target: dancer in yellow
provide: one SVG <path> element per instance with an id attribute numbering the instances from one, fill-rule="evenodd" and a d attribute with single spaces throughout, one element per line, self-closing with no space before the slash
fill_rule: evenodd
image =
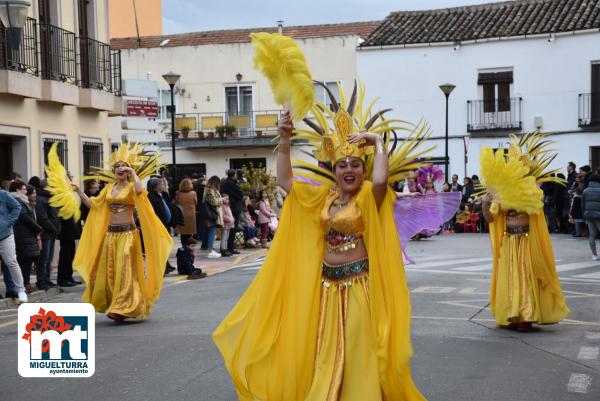
<path id="1" fill-rule="evenodd" d="M 543 212 L 543 194 L 538 184 L 547 181 L 563 182 L 553 176 L 553 171 L 544 171 L 556 156 L 548 147 L 551 142 L 544 139 L 543 134 L 530 133 L 523 136 L 520 140 L 513 136 L 512 144 L 506 157 L 502 148 L 494 153 L 490 147 L 482 149 L 480 158 L 482 180 L 487 192 L 483 201 L 484 216 L 490 224 L 490 235 L 494 261 L 490 295 L 491 308 L 497 324 L 525 332 L 532 331 L 532 323 L 543 324 L 557 323 L 570 313 L 563 296 L 555 264 L 552 246 Z"/>
<path id="2" fill-rule="evenodd" d="M 424 401 L 423 397 L 412 381 L 409 365 L 411 355 L 409 294 L 404 273 L 401 248 L 393 217 L 393 207 L 397 197 L 389 184 L 420 164 L 413 161 L 423 154 L 416 151 L 419 144 L 427 135 L 425 126 L 411 127 L 412 132 L 402 145 L 392 145 L 389 139 L 400 121 L 383 119 L 382 113 L 371 113 L 371 108 L 363 109 L 364 87 L 357 93 L 356 86 L 348 104 L 340 94 L 340 104 L 330 93 L 332 110 L 318 102 L 312 109 L 313 119 L 304 121 L 314 130 L 294 129 L 291 114 L 286 112 L 279 124 L 280 137 L 277 170 L 278 184 L 288 192 L 275 238 L 263 265 L 246 292 L 212 335 L 222 355 L 241 401 Z M 317 149 L 313 153 L 318 162 L 330 165 L 329 170 L 295 160 L 292 171 L 290 144 L 296 139 L 306 140 Z M 294 176 L 310 179 L 312 184 L 296 180 Z M 326 115 L 334 122 L 332 129 Z"/>
<path id="3" fill-rule="evenodd" d="M 83 202 L 91 208 L 86 220 L 73 264 L 86 283 L 83 301 L 93 304 L 97 312 L 107 312 L 108 317 L 118 322 L 128 318 L 145 318 L 160 295 L 165 264 L 172 247 L 172 239 L 154 212 L 140 181 L 156 172 L 158 156 L 146 153 L 141 145 L 121 145 L 111 156 L 108 170 L 99 170 L 92 178 L 103 180 L 108 183 L 96 198 L 88 199 L 83 192 L 76 188 Z M 77 202 L 73 200 L 73 192 L 61 183 L 60 174 L 50 173 L 49 180 L 54 196 L 54 206 L 61 207 L 61 212 L 68 216 L 77 214 L 73 207 Z M 142 255 L 142 243 L 134 221 L 134 211 L 137 212 L 141 226 L 145 248 L 145 259 Z"/>

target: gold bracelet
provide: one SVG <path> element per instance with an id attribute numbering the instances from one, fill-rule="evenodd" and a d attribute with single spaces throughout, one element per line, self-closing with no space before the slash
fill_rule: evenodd
<path id="1" fill-rule="evenodd" d="M 384 154 L 385 152 L 383 143 L 381 141 L 377 141 L 375 145 L 375 154 Z"/>

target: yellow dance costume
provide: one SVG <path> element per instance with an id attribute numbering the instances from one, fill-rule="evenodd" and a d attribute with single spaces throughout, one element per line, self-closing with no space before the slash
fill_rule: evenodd
<path id="1" fill-rule="evenodd" d="M 562 182 L 551 174 L 555 171 L 544 171 L 555 156 L 547 147 L 551 142 L 544 140 L 544 135 L 535 132 L 526 134 L 520 139 L 513 136 L 513 142 L 506 156 L 502 148 L 494 153 L 491 148 L 483 148 L 480 156 L 482 180 L 486 191 L 494 196 L 490 212 L 494 218 L 490 225 L 490 235 L 493 258 L 493 269 L 490 292 L 491 309 L 497 324 L 501 326 L 522 323 L 552 324 L 564 319 L 570 312 L 564 299 L 556 269 L 551 241 L 543 213 L 543 194 L 538 184 L 542 182 L 551 181 Z"/>
<path id="2" fill-rule="evenodd" d="M 97 312 L 110 312 L 133 318 L 144 318 L 149 314 L 152 306 L 159 296 L 162 285 L 165 264 L 172 247 L 172 239 L 152 209 L 145 190 L 137 195 L 132 182 L 113 198 L 112 193 L 114 184 L 109 183 L 97 197 L 91 198 L 92 206 L 84 227 L 73 265 L 81 275 L 86 283 L 86 289 L 83 296 L 83 301 L 93 304 Z M 142 253 L 142 245 L 137 227 L 133 226 L 126 230 L 113 232 L 109 230 L 109 209 L 111 207 L 135 207 L 140 221 L 145 247 L 145 265 Z"/>
<path id="3" fill-rule="evenodd" d="M 378 212 L 371 188 L 371 183 L 366 181 L 348 209 L 355 215 L 334 216 L 338 224 L 364 228 L 363 235 L 368 254 L 368 274 L 359 274 L 350 281 L 334 281 L 322 277 L 325 236 L 321 215 L 327 212 L 332 200 L 328 187 L 310 185 L 295 181 L 283 209 L 277 234 L 263 266 L 242 298 L 215 331 L 213 337 L 222 354 L 241 401 L 371 401 L 424 400 L 412 381 L 409 368 L 409 359 L 412 354 L 409 330 L 410 320 L 410 306 L 399 241 L 392 214 L 396 197 L 391 188 Z"/>
<path id="4" fill-rule="evenodd" d="M 498 325 L 506 326 L 512 323 L 531 322 L 542 324 L 556 323 L 565 318 L 570 313 L 563 296 L 556 270 L 552 246 L 543 212 L 529 215 L 528 232 L 510 232 L 506 225 L 506 212 L 500 211 L 494 215 L 494 222 L 490 223 L 490 235 L 494 260 L 490 296 L 491 309 Z"/>

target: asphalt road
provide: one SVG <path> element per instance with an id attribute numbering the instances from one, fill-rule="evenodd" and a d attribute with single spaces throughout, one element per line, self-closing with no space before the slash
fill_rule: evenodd
<path id="1" fill-rule="evenodd" d="M 553 237 L 560 278 L 572 314 L 568 320 L 558 325 L 545 326 L 533 333 L 524 334 L 496 328 L 487 306 L 487 297 L 491 268 L 491 259 L 487 235 L 476 234 L 441 236 L 409 244 L 408 252 L 418 264 L 406 267 L 413 309 L 412 334 L 415 355 L 411 362 L 414 380 L 429 401 L 600 401 L 600 262 L 591 262 L 586 241 L 561 235 Z M 163 400 L 228 401 L 237 399 L 220 357 L 209 335 L 245 289 L 260 267 L 259 259 L 203 280 L 187 281 L 168 280 L 152 315 L 146 321 L 115 325 L 102 315 L 97 315 L 96 334 L 96 374 L 90 379 L 23 379 L 17 373 L 17 336 L 14 310 L 0 310 L 0 400 Z M 81 288 L 69 288 L 55 302 L 77 302 Z"/>

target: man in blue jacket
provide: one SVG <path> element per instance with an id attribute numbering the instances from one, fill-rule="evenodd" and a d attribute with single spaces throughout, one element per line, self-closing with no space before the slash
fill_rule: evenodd
<path id="1" fill-rule="evenodd" d="M 588 224 L 589 230 L 589 243 L 592 254 L 592 260 L 596 261 L 600 261 L 600 256 L 597 255 L 595 240 L 600 232 L 600 175 L 596 174 L 590 174 L 588 181 L 588 187 L 583 191 L 582 204 L 583 215 Z"/>
<path id="2" fill-rule="evenodd" d="M 27 302 L 27 297 L 24 286 L 22 274 L 16 258 L 16 251 L 13 232 L 13 226 L 19 216 L 21 207 L 18 202 L 4 190 L 0 189 L 0 257 L 8 269 L 16 290 L 19 303 Z"/>

